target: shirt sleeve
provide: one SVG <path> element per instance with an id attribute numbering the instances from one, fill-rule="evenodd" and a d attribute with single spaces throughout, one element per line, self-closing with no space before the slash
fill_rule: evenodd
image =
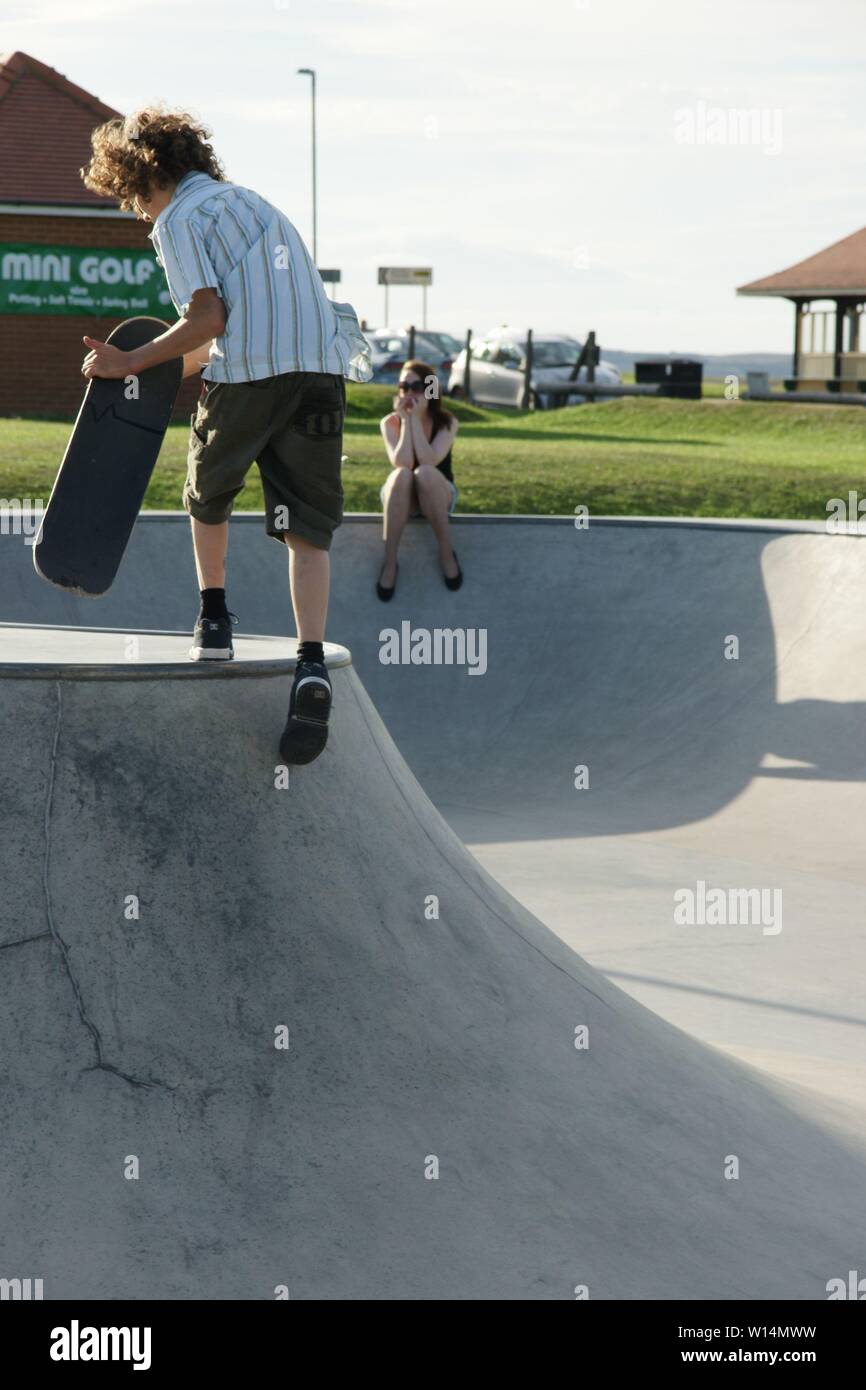
<path id="1" fill-rule="evenodd" d="M 195 292 L 206 287 L 220 290 L 219 281 L 210 259 L 202 231 L 194 222 L 177 219 L 167 223 L 153 238 L 158 261 L 163 267 L 172 299 L 179 313 L 185 313 Z"/>
<path id="2" fill-rule="evenodd" d="M 342 302 L 330 301 L 330 305 L 336 315 L 337 323 L 338 337 L 345 348 L 348 359 L 348 366 L 344 374 L 351 380 L 358 382 L 367 382 L 374 376 L 370 345 L 362 333 L 356 312 L 351 304 Z"/>

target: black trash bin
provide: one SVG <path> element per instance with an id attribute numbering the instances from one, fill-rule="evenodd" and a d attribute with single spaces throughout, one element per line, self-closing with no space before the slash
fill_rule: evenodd
<path id="1" fill-rule="evenodd" d="M 635 379 L 637 384 L 654 384 L 660 387 L 659 394 L 664 396 L 693 399 L 700 399 L 702 395 L 702 362 L 689 359 L 661 359 L 640 361 L 635 362 Z"/>

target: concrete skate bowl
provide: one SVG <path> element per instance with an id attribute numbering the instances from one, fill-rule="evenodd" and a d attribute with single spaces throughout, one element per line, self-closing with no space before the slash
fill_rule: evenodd
<path id="1" fill-rule="evenodd" d="M 397 595 L 386 607 L 372 593 L 381 551 L 377 519 L 351 518 L 336 536 L 330 634 L 351 647 L 355 666 L 402 753 L 439 809 L 484 866 L 564 940 L 644 1003 L 689 1032 L 767 1070 L 857 1108 L 863 1106 L 866 1026 L 859 983 L 866 972 L 866 875 L 860 833 L 866 817 L 866 649 L 861 635 L 866 549 L 858 537 L 830 536 L 816 527 L 618 521 L 577 530 L 570 519 L 458 519 L 455 542 L 468 578 L 457 595 L 443 588 L 426 526 L 410 524 L 403 549 Z M 0 616 L 12 620 L 189 628 L 196 600 L 186 517 L 143 517 L 113 591 L 97 603 L 68 598 L 38 581 L 18 537 L 0 540 Z M 291 632 L 283 550 L 263 536 L 260 518 L 238 514 L 233 524 L 229 594 L 244 631 Z M 710 887 L 781 890 L 785 924 L 776 936 L 736 923 L 685 931 L 673 922 L 673 893 L 704 880 Z M 482 628 L 486 635 L 486 674 L 453 665 L 381 664 L 380 632 Z M 574 789 L 577 766 L 588 768 L 589 788 Z"/>
<path id="2" fill-rule="evenodd" d="M 668 1025 L 600 976 L 502 890 L 462 846 L 410 773 L 351 666 L 332 652 L 336 718 L 326 757 L 282 783 L 274 776 L 290 666 L 285 643 L 246 640 L 232 669 L 202 670 L 185 661 L 186 638 L 3 629 L 0 710 L 8 748 L 0 770 L 0 871 L 3 875 L 0 1155 L 3 1272 L 44 1278 L 46 1298 L 270 1298 L 282 1286 L 296 1299 L 573 1299 L 577 1288 L 593 1298 L 825 1298 L 826 1281 L 862 1264 L 866 1148 L 836 1110 L 779 1087 Z"/>
<path id="3" fill-rule="evenodd" d="M 402 752 L 435 802 L 472 826 L 474 840 L 576 836 L 652 831 L 704 819 L 742 793 L 769 754 L 811 765 L 815 776 L 859 780 L 866 756 L 851 765 L 850 733 L 859 725 L 859 708 L 822 708 L 819 701 L 780 704 L 776 685 L 814 621 L 834 644 L 848 585 L 866 573 L 866 551 L 854 539 L 733 525 L 598 523 L 581 532 L 569 519 L 463 519 L 455 533 L 469 579 L 457 595 L 444 590 L 424 526 L 409 526 L 395 600 L 382 606 L 372 593 L 381 547 L 375 518 L 349 518 L 335 540 L 330 632 L 351 645 L 356 667 Z M 19 539 L 4 537 L 0 549 L 0 618 L 7 621 L 187 629 L 195 613 L 195 585 L 186 519 L 174 513 L 142 518 L 113 591 L 96 602 L 64 595 L 34 577 Z M 283 549 L 262 537 L 260 518 L 246 514 L 233 522 L 229 593 L 243 632 L 278 633 L 291 630 Z M 382 664 L 380 632 L 407 624 L 417 629 L 482 629 L 486 637 L 486 671 L 470 676 L 466 664 Z M 848 653 L 838 651 L 824 684 L 832 685 L 848 666 Z M 575 794 L 575 765 L 588 766 L 591 795 Z M 726 659 L 727 636 L 739 640 L 738 659 Z"/>

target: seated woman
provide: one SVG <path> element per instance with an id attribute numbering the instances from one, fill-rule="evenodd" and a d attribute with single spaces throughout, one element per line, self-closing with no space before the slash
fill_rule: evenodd
<path id="1" fill-rule="evenodd" d="M 402 532 L 409 517 L 421 513 L 430 524 L 437 541 L 444 582 L 450 590 L 460 589 L 463 576 L 451 542 L 449 515 L 456 505 L 457 493 L 451 466 L 452 447 L 459 426 L 456 418 L 443 407 L 436 393 L 437 379 L 434 367 L 416 359 L 403 365 L 392 413 L 382 419 L 380 426 L 392 471 L 382 489 L 384 561 L 376 588 L 380 599 L 387 602 L 393 597 L 398 572 L 397 554 Z"/>

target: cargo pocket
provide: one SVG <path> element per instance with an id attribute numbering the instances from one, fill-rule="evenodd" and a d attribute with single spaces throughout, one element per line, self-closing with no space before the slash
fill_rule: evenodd
<path id="1" fill-rule="evenodd" d="M 191 435 L 190 448 L 207 445 L 207 431 L 206 424 L 198 409 L 190 417 Z"/>
<path id="2" fill-rule="evenodd" d="M 317 380 L 306 385 L 293 422 L 294 430 L 305 438 L 335 438 L 340 436 L 343 430 L 345 411 L 345 387 L 342 378 L 335 376 Z"/>
<path id="3" fill-rule="evenodd" d="M 197 408 L 190 421 L 192 434 L 190 443 L 192 448 L 197 441 L 198 445 L 206 446 L 216 427 L 218 410 L 224 395 L 223 384 L 218 382 L 203 381 Z"/>

